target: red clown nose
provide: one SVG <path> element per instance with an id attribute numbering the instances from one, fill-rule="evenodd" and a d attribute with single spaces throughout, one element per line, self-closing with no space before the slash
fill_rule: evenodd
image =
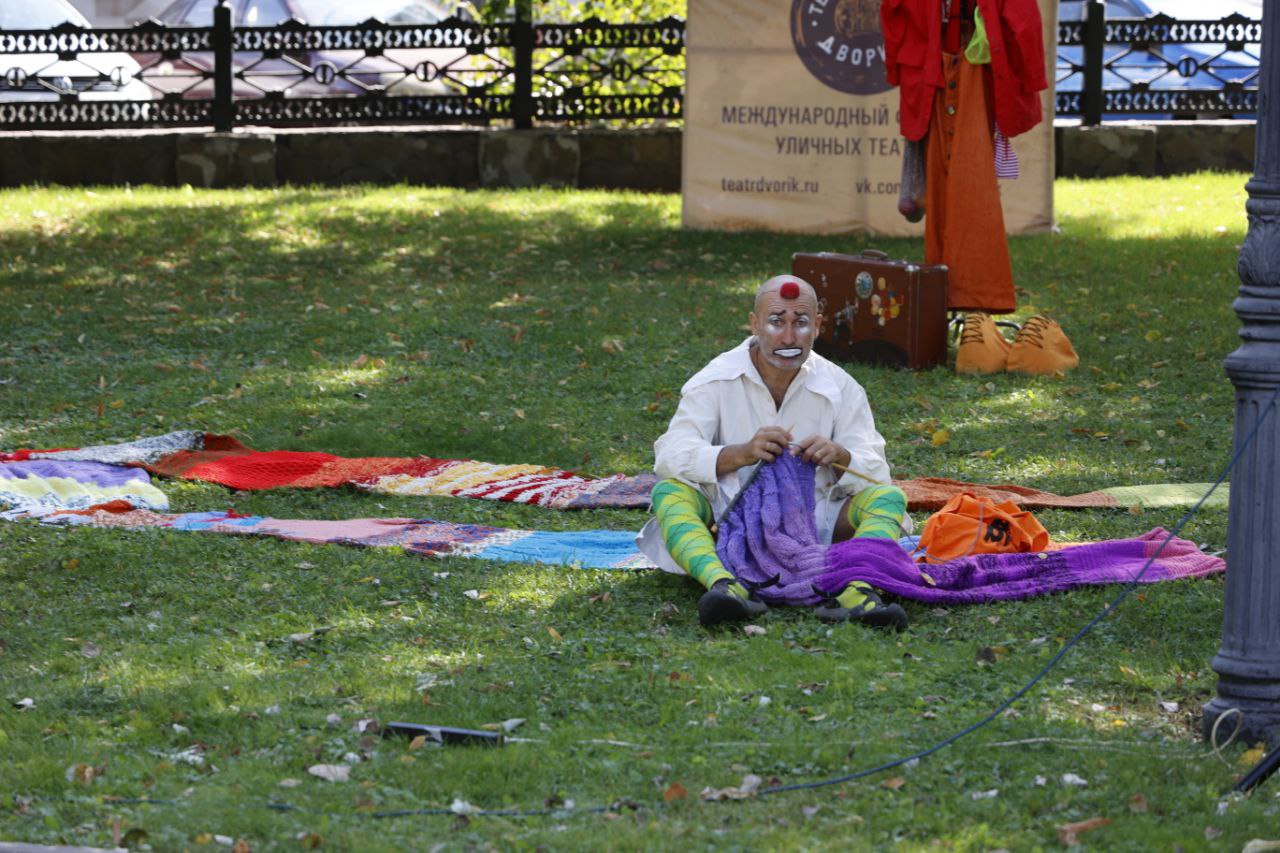
<path id="1" fill-rule="evenodd" d="M 800 295 L 800 289 L 798 283 L 791 281 L 787 281 L 780 286 L 779 291 L 780 296 L 785 299 L 797 299 Z"/>

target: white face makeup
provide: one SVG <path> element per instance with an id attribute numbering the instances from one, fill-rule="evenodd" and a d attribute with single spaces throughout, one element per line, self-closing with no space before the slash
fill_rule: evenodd
<path id="1" fill-rule="evenodd" d="M 808 300 L 802 299 L 783 300 L 777 293 L 764 295 L 759 306 L 765 313 L 753 313 L 751 317 L 753 331 L 757 340 L 759 356 L 770 366 L 776 369 L 788 371 L 798 369 L 808 357 L 820 322 Z"/>

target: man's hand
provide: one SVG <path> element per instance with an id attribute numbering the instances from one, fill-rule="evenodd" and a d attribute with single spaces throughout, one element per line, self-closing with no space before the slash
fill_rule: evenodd
<path id="1" fill-rule="evenodd" d="M 851 455 L 848 450 L 831 440 L 817 435 L 812 435 L 797 443 L 792 449 L 792 454 L 800 456 L 806 461 L 819 465 L 829 465 L 833 463 L 843 466 L 847 466 L 851 460 Z"/>
<path id="2" fill-rule="evenodd" d="M 757 431 L 747 443 L 724 446 L 717 459 L 717 477 L 721 477 L 731 472 L 758 462 L 771 462 L 785 451 L 792 438 L 790 431 L 777 426 L 766 426 Z"/>

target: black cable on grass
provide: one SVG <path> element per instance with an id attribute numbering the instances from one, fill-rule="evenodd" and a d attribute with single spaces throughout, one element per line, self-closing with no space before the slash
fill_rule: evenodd
<path id="1" fill-rule="evenodd" d="M 1241 443 L 1224 469 L 1208 490 L 1182 517 L 1139 571 L 1104 609 L 1089 621 L 1053 655 L 1041 670 L 986 716 L 931 746 L 904 757 L 863 770 L 828 779 L 770 787 L 755 792 L 759 797 L 792 791 L 816 789 L 853 781 L 928 757 L 966 736 L 986 726 L 1025 695 L 1050 672 L 1067 653 L 1074 647 L 1103 619 L 1115 610 L 1132 592 L 1168 543 L 1179 533 L 1201 508 L 1210 495 L 1225 481 L 1255 437 L 1280 397 L 1279 385 L 1261 411 L 1257 422 Z M 626 801 L 604 806 L 597 806 L 581 809 L 476 809 L 426 808 L 393 810 L 368 813 L 369 817 L 380 819 L 413 816 L 511 817 L 569 816 L 605 813 L 636 804 Z M 269 802 L 266 807 L 278 811 L 310 811 L 284 802 Z M 170 804 L 174 801 L 138 800 L 147 803 Z M 124 800 L 113 800 L 117 803 L 128 802 Z"/>
<path id="2" fill-rule="evenodd" d="M 789 791 L 819 788 L 851 781 L 922 759 L 938 751 L 985 726 L 1010 707 L 1048 674 L 1072 647 L 1078 644 L 1100 621 L 1114 611 L 1132 592 L 1168 543 L 1177 535 L 1200 509 L 1208 498 L 1227 478 L 1273 409 L 1280 394 L 1280 386 L 1276 387 L 1256 422 L 1217 479 L 1205 493 L 1182 517 L 1139 571 L 1107 606 L 1087 623 L 1057 651 L 1040 671 L 985 717 L 929 747 L 907 756 L 864 770 L 831 779 L 777 786 L 758 791 L 757 795 L 762 796 Z"/>
<path id="3" fill-rule="evenodd" d="M 816 789 L 853 781 L 928 757 L 966 736 L 986 726 L 1025 695 L 1049 673 L 1071 649 L 1075 647 L 1099 622 L 1117 609 L 1136 587 L 1166 546 L 1198 512 L 1209 497 L 1227 478 L 1253 440 L 1280 397 L 1279 385 L 1263 409 L 1257 422 L 1241 443 L 1224 469 L 1208 490 L 1181 518 L 1138 572 L 1106 607 L 1088 622 L 1054 654 L 1041 670 L 986 716 L 931 746 L 904 757 L 863 770 L 828 779 L 770 787 L 757 791 L 757 797 L 793 791 Z M 490 811 L 480 810 L 466 812 L 471 816 L 544 816 L 552 814 L 550 809 L 523 811 L 501 810 Z M 376 813 L 372 816 L 381 818 L 431 814 L 458 814 L 451 809 L 413 809 Z M 610 810 L 610 807 L 595 807 L 569 813 L 597 813 Z"/>

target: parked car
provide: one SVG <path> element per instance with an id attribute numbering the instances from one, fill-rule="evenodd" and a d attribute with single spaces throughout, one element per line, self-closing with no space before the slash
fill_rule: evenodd
<path id="1" fill-rule="evenodd" d="M 1126 89 L 1135 84 L 1143 84 L 1151 90 L 1220 89 L 1233 84 L 1256 85 L 1260 64 L 1260 45 L 1245 45 L 1244 51 L 1228 51 L 1223 44 L 1180 43 L 1136 48 L 1125 45 L 1107 45 L 1104 49 L 1104 62 L 1111 63 L 1103 69 L 1103 90 Z M 1083 49 L 1078 46 L 1058 46 L 1057 51 L 1056 91 L 1077 92 L 1083 89 L 1083 72 L 1072 68 L 1083 63 Z M 1147 18 L 1162 11 L 1160 0 L 1106 0 L 1106 18 Z M 1224 3 L 1201 7 L 1200 12 L 1192 12 L 1186 5 L 1169 8 L 1170 17 L 1186 18 L 1190 14 L 1197 14 L 1199 18 L 1215 20 L 1238 11 L 1253 13 L 1256 4 L 1245 2 L 1238 4 Z M 1086 13 L 1084 0 L 1060 0 L 1059 21 L 1084 20 Z M 1231 117 L 1227 113 L 1142 115 L 1106 114 L 1113 118 L 1206 118 Z"/>
<path id="2" fill-rule="evenodd" d="M 263 52 L 237 51 L 233 57 L 235 71 L 234 92 L 239 99 L 279 94 L 288 97 L 310 97 L 340 94 L 357 95 L 379 90 L 391 95 L 441 94 L 460 91 L 465 84 L 458 76 L 468 64 L 468 53 L 463 47 L 387 49 L 376 55 L 366 55 L 362 50 L 322 50 L 289 52 L 278 58 L 266 57 Z M 271 27 L 293 20 L 315 26 L 351 26 L 375 19 L 387 24 L 436 24 L 448 16 L 433 0 L 230 0 L 235 27 Z M 201 52 L 184 54 L 181 60 L 167 60 L 154 55 L 137 55 L 150 79 L 160 90 L 203 99 L 211 95 L 212 54 Z M 161 24 L 183 27 L 211 27 L 216 0 L 176 0 L 156 17 Z"/>
<path id="3" fill-rule="evenodd" d="M 72 95 L 79 100 L 150 101 L 154 94 L 138 77 L 139 65 L 129 54 L 116 52 L 79 53 L 74 59 L 64 59 L 54 53 L 21 54 L 17 53 L 0 54 L 0 102 L 57 101 Z M 66 0 L 0 0 L 0 30 L 46 30 L 66 23 L 88 28 L 91 24 Z"/>

